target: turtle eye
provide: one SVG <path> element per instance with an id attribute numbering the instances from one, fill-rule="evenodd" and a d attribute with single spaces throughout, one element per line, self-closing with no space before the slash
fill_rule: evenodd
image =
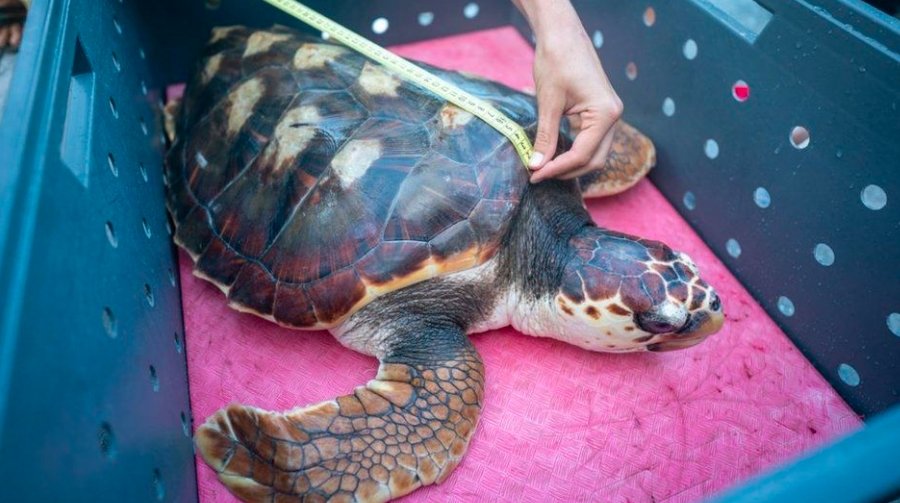
<path id="1" fill-rule="evenodd" d="M 664 320 L 657 319 L 652 316 L 648 316 L 638 315 L 636 321 L 636 322 L 641 329 L 652 334 L 659 334 L 670 333 L 676 331 L 676 327 L 671 323 Z"/>
<path id="2" fill-rule="evenodd" d="M 673 333 L 678 331 L 686 325 L 690 317 L 685 306 L 668 301 L 661 304 L 648 311 L 635 314 L 634 317 L 635 322 L 640 328 L 649 333 L 656 334 Z"/>
<path id="3" fill-rule="evenodd" d="M 715 312 L 718 312 L 721 308 L 721 302 L 719 296 L 714 292 L 710 292 L 710 309 Z"/>

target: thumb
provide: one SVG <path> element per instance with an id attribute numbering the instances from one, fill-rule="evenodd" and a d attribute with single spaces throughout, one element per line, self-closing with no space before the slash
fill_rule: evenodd
<path id="1" fill-rule="evenodd" d="M 529 163 L 529 168 L 538 169 L 551 159 L 555 153 L 559 134 L 559 127 L 562 111 L 564 105 L 563 100 L 551 91 L 538 94 L 538 125 L 534 147 L 534 152 Z"/>

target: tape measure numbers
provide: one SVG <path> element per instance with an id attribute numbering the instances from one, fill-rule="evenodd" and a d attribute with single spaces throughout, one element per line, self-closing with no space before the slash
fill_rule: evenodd
<path id="1" fill-rule="evenodd" d="M 399 76 L 437 95 L 480 118 L 509 139 L 518 153 L 523 163 L 527 168 L 534 148 L 522 127 L 488 103 L 449 83 L 324 16 L 300 3 L 293 0 L 262 0 L 320 31 L 328 33 L 329 37 L 334 39 L 394 72 Z"/>

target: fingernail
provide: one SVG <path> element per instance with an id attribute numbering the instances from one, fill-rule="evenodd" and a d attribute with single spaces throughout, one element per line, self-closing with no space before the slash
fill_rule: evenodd
<path id="1" fill-rule="evenodd" d="M 535 151 L 532 155 L 529 162 L 529 167 L 532 169 L 538 168 L 542 162 L 544 158 L 543 154 Z"/>

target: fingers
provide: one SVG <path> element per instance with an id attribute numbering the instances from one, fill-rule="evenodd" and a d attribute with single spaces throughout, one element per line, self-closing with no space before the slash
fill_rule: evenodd
<path id="1" fill-rule="evenodd" d="M 534 170 L 540 169 L 551 160 L 556 150 L 559 132 L 559 126 L 563 110 L 565 104 L 562 96 L 552 92 L 539 92 L 538 97 L 538 127 L 535 139 L 534 152 L 528 167 Z"/>
<path id="2" fill-rule="evenodd" d="M 607 158 L 609 154 L 614 136 L 612 129 L 603 139 L 598 150 L 586 165 L 569 173 L 566 173 L 559 177 L 564 180 L 573 179 L 592 171 L 605 168 L 607 163 Z"/>
<path id="3" fill-rule="evenodd" d="M 9 41 L 10 31 L 9 27 L 0 27 L 0 48 L 6 47 Z"/>
<path id="4" fill-rule="evenodd" d="M 546 163 L 540 170 L 533 173 L 530 182 L 535 183 L 551 177 L 572 178 L 575 171 L 585 172 L 603 167 L 614 135 L 613 127 L 621 115 L 622 111 L 621 101 L 617 97 L 607 106 L 590 108 L 578 114 L 581 124 L 581 129 L 576 136 L 571 149 L 567 152 Z"/>
<path id="5" fill-rule="evenodd" d="M 597 151 L 603 139 L 603 132 L 599 127 L 593 126 L 582 130 L 575 138 L 572 148 L 567 152 L 561 155 L 544 165 L 542 169 L 533 173 L 531 177 L 531 182 L 536 183 L 544 179 L 560 176 L 577 169 L 587 166 Z"/>

